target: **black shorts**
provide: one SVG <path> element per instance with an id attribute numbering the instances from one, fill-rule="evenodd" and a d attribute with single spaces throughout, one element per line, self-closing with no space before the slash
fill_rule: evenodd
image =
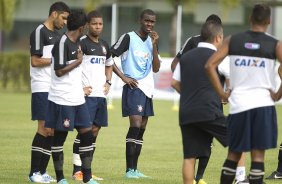
<path id="1" fill-rule="evenodd" d="M 108 125 L 108 115 L 106 98 L 100 97 L 85 97 L 85 98 L 89 113 L 91 122 L 93 123 L 93 125 L 100 127 L 107 127 Z"/>
<path id="2" fill-rule="evenodd" d="M 256 149 L 260 150 L 264 150 L 274 148 L 276 148 L 277 144 L 277 138 L 278 134 L 277 125 L 277 117 L 276 113 L 275 106 L 269 106 L 265 107 L 261 107 L 234 114 L 230 114 L 228 118 L 228 130 L 229 134 L 228 134 L 230 142 L 229 143 L 229 150 L 235 152 L 245 152 L 250 151 Z"/>
<path id="3" fill-rule="evenodd" d="M 191 123 L 186 125 L 181 125 L 181 131 L 182 135 L 183 147 L 184 159 L 189 158 L 194 158 L 209 157 L 211 150 L 211 144 L 214 137 L 225 147 L 227 146 L 227 125 L 224 117 L 213 121 Z"/>
<path id="4" fill-rule="evenodd" d="M 48 92 L 35 92 L 37 93 L 32 93 L 31 102 L 31 108 L 32 120 L 45 120 L 46 116 L 47 109 L 48 103 Z"/>
<path id="5" fill-rule="evenodd" d="M 122 116 L 125 117 L 133 115 L 147 116 L 146 117 L 150 116 L 154 116 L 153 103 L 152 98 L 149 98 L 144 94 L 145 93 L 138 88 L 135 88 L 131 89 L 128 85 L 124 85 L 123 87 L 122 100 Z"/>

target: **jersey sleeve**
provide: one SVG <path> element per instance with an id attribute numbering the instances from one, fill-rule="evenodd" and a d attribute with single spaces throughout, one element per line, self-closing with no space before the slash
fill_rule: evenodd
<path id="1" fill-rule="evenodd" d="M 128 34 L 123 34 L 118 40 L 111 48 L 110 51 L 113 57 L 117 57 L 121 55 L 129 49 L 130 38 Z"/>
<path id="2" fill-rule="evenodd" d="M 43 32 L 42 29 L 43 25 L 39 25 L 36 29 L 36 30 L 33 31 L 30 36 L 30 54 L 31 56 L 36 55 L 37 55 L 41 57 L 43 54 L 44 38 Z"/>
<path id="3" fill-rule="evenodd" d="M 192 49 L 192 42 L 191 38 L 193 37 L 189 37 L 185 42 L 181 48 L 181 49 L 177 54 L 176 56 L 179 60 L 183 54 L 188 51 Z"/>
<path id="4" fill-rule="evenodd" d="M 60 41 L 55 44 L 52 50 L 52 56 L 53 54 L 52 62 L 54 62 L 54 70 L 56 70 L 61 69 L 65 67 L 67 62 L 67 55 L 68 49 L 67 49 L 65 41 L 61 39 Z"/>
<path id="5" fill-rule="evenodd" d="M 107 54 L 106 55 L 106 60 L 105 65 L 108 66 L 112 66 L 114 63 L 110 50 L 109 45 L 108 46 L 107 42 L 103 41 L 103 45 L 105 46 Z"/>
<path id="6" fill-rule="evenodd" d="M 222 62 L 218 65 L 218 70 L 219 74 L 224 76 L 225 78 L 229 79 L 230 77 L 230 63 L 229 63 L 230 61 L 228 56 L 224 58 Z"/>

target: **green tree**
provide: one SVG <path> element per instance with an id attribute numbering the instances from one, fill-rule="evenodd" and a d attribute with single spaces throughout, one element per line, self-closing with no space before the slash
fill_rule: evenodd
<path id="1" fill-rule="evenodd" d="M 0 51 L 2 50 L 3 40 L 3 33 L 10 33 L 8 32 L 12 29 L 14 20 L 14 11 L 16 7 L 17 1 L 18 0 L 0 0 Z"/>

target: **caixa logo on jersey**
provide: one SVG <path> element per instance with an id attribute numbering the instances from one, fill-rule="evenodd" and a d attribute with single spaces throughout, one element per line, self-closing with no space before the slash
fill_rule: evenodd
<path id="1" fill-rule="evenodd" d="M 265 61 L 262 59 L 249 58 L 245 58 L 239 57 L 241 58 L 236 58 L 234 64 L 235 62 L 235 66 L 242 67 L 254 67 L 265 68 Z"/>
<path id="2" fill-rule="evenodd" d="M 105 64 L 105 62 L 106 58 L 104 57 L 94 57 L 90 59 L 90 63 L 95 64 Z"/>

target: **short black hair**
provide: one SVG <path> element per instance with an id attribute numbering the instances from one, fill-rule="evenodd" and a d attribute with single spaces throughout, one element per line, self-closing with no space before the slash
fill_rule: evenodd
<path id="1" fill-rule="evenodd" d="M 271 14 L 271 10 L 269 6 L 266 4 L 258 4 L 254 5 L 254 6 L 252 10 L 251 17 L 250 16 L 251 21 L 253 24 L 257 24 L 262 25 L 267 23 L 270 19 Z"/>
<path id="2" fill-rule="evenodd" d="M 102 18 L 102 14 L 98 11 L 96 10 L 94 10 L 90 12 L 87 14 L 87 22 L 90 22 L 92 18 Z"/>
<path id="3" fill-rule="evenodd" d="M 87 21 L 87 18 L 84 12 L 77 10 L 72 10 L 70 14 L 67 19 L 67 28 L 69 31 L 73 31 L 78 29 L 80 27 L 85 25 Z"/>
<path id="4" fill-rule="evenodd" d="M 53 3 L 50 7 L 49 12 L 49 16 L 51 15 L 53 11 L 62 12 L 66 12 L 70 13 L 70 8 L 63 2 L 57 2 Z"/>
<path id="5" fill-rule="evenodd" d="M 216 22 L 220 24 L 222 24 L 222 22 L 219 16 L 215 14 L 211 14 L 211 15 L 207 17 L 206 22 L 208 21 L 212 21 Z"/>
<path id="6" fill-rule="evenodd" d="M 203 41 L 211 43 L 213 42 L 214 38 L 220 34 L 223 34 L 223 31 L 222 24 L 219 23 L 215 21 L 210 20 L 212 21 L 208 21 L 203 24 L 201 30 L 201 36 L 203 40 Z"/>
<path id="7" fill-rule="evenodd" d="M 146 13 L 148 15 L 156 16 L 156 14 L 153 10 L 149 9 L 146 9 L 142 11 L 140 15 L 140 19 L 142 19 Z"/>

